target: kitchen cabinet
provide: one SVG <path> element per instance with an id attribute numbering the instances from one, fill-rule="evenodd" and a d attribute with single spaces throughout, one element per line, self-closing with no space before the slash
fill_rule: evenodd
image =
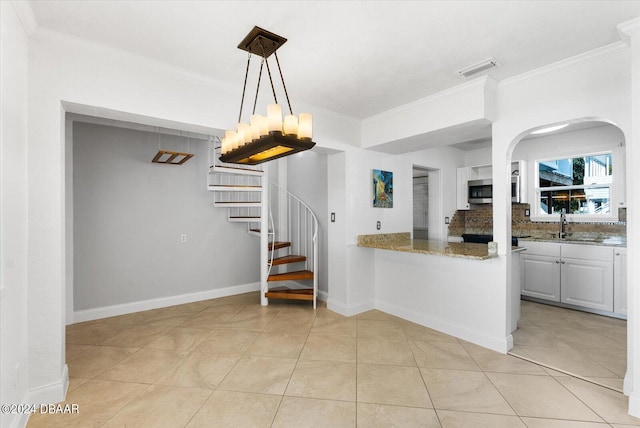
<path id="1" fill-rule="evenodd" d="M 616 248 L 614 251 L 614 312 L 623 315 L 627 315 L 627 248 Z"/>
<path id="2" fill-rule="evenodd" d="M 520 244 L 528 248 L 520 255 L 521 285 L 521 294 L 523 295 L 555 302 L 560 302 L 560 245 L 532 242 L 528 242 Z"/>
<path id="3" fill-rule="evenodd" d="M 471 167 L 461 167 L 457 169 L 457 190 L 456 194 L 457 200 L 457 210 L 470 210 L 470 205 L 468 201 L 468 180 L 470 179 Z"/>
<path id="4" fill-rule="evenodd" d="M 574 244 L 554 243 L 526 242 L 527 251 L 521 255 L 522 295 L 587 309 L 609 312 L 614 312 L 614 249 L 610 247 Z"/>

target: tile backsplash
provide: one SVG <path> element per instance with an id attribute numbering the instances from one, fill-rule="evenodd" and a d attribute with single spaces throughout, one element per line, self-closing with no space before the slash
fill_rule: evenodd
<path id="1" fill-rule="evenodd" d="M 452 218 L 449 227 L 449 236 L 460 236 L 465 233 L 470 234 L 481 234 L 492 235 L 493 228 L 492 205 L 478 205 L 474 210 L 457 210 Z M 549 238 L 558 233 L 558 222 L 532 222 L 529 217 L 525 216 L 525 210 L 530 209 L 530 204 L 512 204 L 512 236 L 519 237 Z M 599 238 L 615 236 L 626 236 L 626 208 L 619 208 L 619 222 L 601 223 L 590 222 L 586 223 L 568 223 L 565 230 L 569 234 L 586 238 Z"/>

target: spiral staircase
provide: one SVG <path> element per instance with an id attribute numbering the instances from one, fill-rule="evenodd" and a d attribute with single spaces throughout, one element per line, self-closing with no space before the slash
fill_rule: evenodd
<path id="1" fill-rule="evenodd" d="M 269 182 L 261 165 L 253 166 L 248 165 L 226 164 L 219 160 L 220 152 L 219 144 L 212 143 L 209 151 L 210 167 L 208 178 L 208 189 L 214 193 L 214 207 L 228 209 L 228 221 L 246 223 L 247 233 L 260 238 L 261 286 L 261 305 L 268 305 L 268 299 L 287 299 L 311 301 L 315 310 L 318 291 L 317 267 L 318 263 L 318 219 L 307 204 L 275 183 Z"/>

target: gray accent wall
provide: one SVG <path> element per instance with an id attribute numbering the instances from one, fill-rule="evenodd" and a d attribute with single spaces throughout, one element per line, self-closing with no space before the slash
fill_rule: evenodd
<path id="1" fill-rule="evenodd" d="M 158 133 L 79 122 L 73 122 L 73 301 L 74 311 L 99 308 L 259 282 L 259 238 L 247 234 L 245 224 L 227 222 L 228 209 L 213 207 L 213 194 L 207 190 L 208 156 L 206 141 L 190 139 L 189 149 L 196 156 L 181 166 L 153 164 L 151 160 L 159 148 Z M 187 151 L 187 139 L 183 136 L 160 134 L 160 144 L 163 150 Z M 187 242 L 181 243 L 181 234 L 187 234 Z"/>

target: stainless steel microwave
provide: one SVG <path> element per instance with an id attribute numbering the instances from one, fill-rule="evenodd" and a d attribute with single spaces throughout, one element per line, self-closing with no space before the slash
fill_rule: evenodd
<path id="1" fill-rule="evenodd" d="M 492 203 L 493 196 L 492 187 L 492 179 L 484 179 L 482 180 L 468 180 L 468 202 L 474 204 L 488 204 Z M 512 203 L 516 203 L 520 202 L 520 185 L 519 176 L 511 176 L 511 199 Z"/>

